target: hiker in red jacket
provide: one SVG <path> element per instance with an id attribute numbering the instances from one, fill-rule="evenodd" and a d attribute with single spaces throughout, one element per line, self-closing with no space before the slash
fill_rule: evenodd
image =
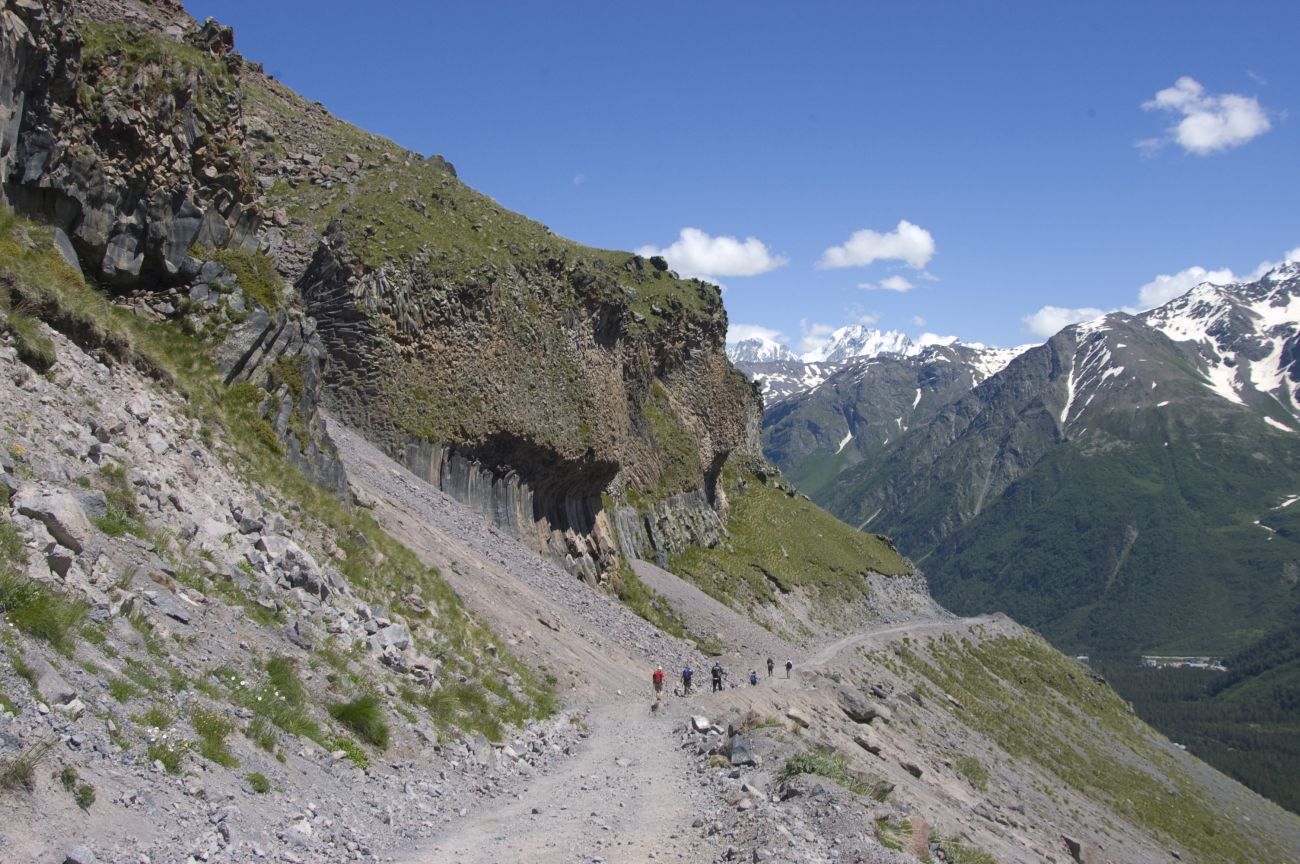
<path id="1" fill-rule="evenodd" d="M 661 698 L 664 678 L 664 672 L 661 666 L 655 668 L 655 670 L 652 676 L 653 685 L 656 702 Z"/>

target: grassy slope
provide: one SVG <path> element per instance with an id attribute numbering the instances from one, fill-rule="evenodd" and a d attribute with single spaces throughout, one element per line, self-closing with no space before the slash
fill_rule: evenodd
<path id="1" fill-rule="evenodd" d="M 1225 813 L 1183 769 L 1149 727 L 1139 721 L 1120 697 L 1105 684 L 1089 677 L 1084 667 L 1060 654 L 1040 639 L 1001 636 L 974 642 L 946 637 L 904 650 L 900 662 L 882 651 L 871 658 L 919 682 L 923 694 L 930 685 L 960 701 L 960 709 L 939 698 L 927 702 L 987 736 L 1013 758 L 1030 761 L 1065 784 L 1183 850 L 1184 859 L 1205 862 L 1251 862 L 1259 860 L 1284 860 L 1286 856 L 1268 845 L 1234 813 Z M 1104 823 L 1096 828 L 1099 837 L 1107 831 Z"/>
<path id="2" fill-rule="evenodd" d="M 510 211 L 448 174 L 440 165 L 324 113 L 316 111 L 314 143 L 321 149 L 323 165 L 343 165 L 350 154 L 360 157 L 363 169 L 354 187 L 338 182 L 329 189 L 306 182 L 278 181 L 268 192 L 268 207 L 282 207 L 320 232 L 331 220 L 340 219 L 354 251 L 369 268 L 396 261 L 415 262 L 434 280 L 458 281 L 537 266 L 556 257 L 572 264 L 579 262 L 614 279 L 621 288 L 631 288 L 630 309 L 644 316 L 651 331 L 670 316 L 674 304 L 693 317 L 705 317 L 719 302 L 717 290 L 696 280 L 679 279 L 646 263 L 640 271 L 623 268 L 632 253 L 589 248 L 554 234 L 544 225 Z M 255 76 L 242 81 L 250 109 L 269 115 L 303 117 L 306 101 Z M 284 156 L 282 144 L 270 143 L 266 149 Z"/>
<path id="3" fill-rule="evenodd" d="M 1300 558 L 1300 548 L 1285 522 L 1291 513 L 1270 514 L 1261 503 L 1282 500 L 1298 476 L 1294 447 L 1284 433 L 1256 435 L 1245 448 L 1229 428 L 1222 435 L 1176 428 L 1162 418 L 1150 417 L 1145 428 L 1125 430 L 1128 443 L 1101 450 L 1088 438 L 1058 449 L 1008 489 L 994 505 L 950 536 L 926 561 L 936 598 L 962 614 L 999 609 L 1038 629 L 1067 650 L 1136 650 L 1145 653 L 1221 654 L 1236 650 L 1279 625 L 1300 598 L 1295 582 L 1282 578 L 1286 566 Z M 1287 532 L 1270 535 L 1253 521 L 1261 518 Z M 1126 554 L 1131 527 L 1138 532 Z"/>
<path id="4" fill-rule="evenodd" d="M 115 307 L 78 277 L 53 248 L 48 230 L 3 213 L 0 217 L 0 285 L 19 304 L 81 342 L 125 362 L 137 365 L 186 398 L 189 411 L 228 446 L 232 464 L 251 484 L 270 486 L 302 507 L 306 514 L 332 528 L 347 558 L 338 566 L 361 596 L 386 605 L 399 605 L 399 598 L 414 592 L 436 611 L 436 625 L 442 644 L 431 648 L 444 659 L 451 677 L 466 675 L 469 684 L 440 691 L 443 704 L 427 707 L 439 722 L 455 727 L 500 731 L 502 722 L 515 722 L 550 710 L 552 697 L 548 688 L 510 654 L 488 630 L 471 618 L 438 573 L 423 566 L 409 550 L 392 539 L 364 512 L 353 510 L 310 482 L 285 458 L 274 432 L 254 409 L 262 396 L 247 384 L 226 389 L 202 342 L 183 333 L 179 326 L 151 324 L 120 307 Z M 501 659 L 490 664 L 508 666 L 526 686 L 523 700 L 500 691 L 499 676 L 472 660 L 487 655 L 489 645 Z M 15 238 L 16 227 L 37 242 L 31 250 Z"/>
<path id="5" fill-rule="evenodd" d="M 774 604 L 782 593 L 802 588 L 821 604 L 847 603 L 868 593 L 863 576 L 870 571 L 897 576 L 911 570 L 885 539 L 851 529 L 793 491 L 784 482 L 729 468 L 722 475 L 731 506 L 727 527 L 730 539 L 721 546 L 710 549 L 693 547 L 671 559 L 670 570 L 687 578 L 714 597 L 737 608 L 748 609 L 757 604 Z"/>

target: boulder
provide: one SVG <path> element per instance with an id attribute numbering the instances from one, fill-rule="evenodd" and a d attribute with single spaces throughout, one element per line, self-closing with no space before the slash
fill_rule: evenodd
<path id="1" fill-rule="evenodd" d="M 811 720 L 801 709 L 791 706 L 785 712 L 785 716 L 798 725 L 803 728 L 809 728 Z"/>
<path id="2" fill-rule="evenodd" d="M 14 498 L 13 505 L 21 514 L 41 522 L 59 544 L 80 555 L 96 532 L 76 497 L 68 492 L 60 491 L 47 492 L 24 486 Z"/>
<path id="3" fill-rule="evenodd" d="M 88 847 L 82 846 L 76 846 L 63 853 L 62 864 L 97 864 L 97 859 L 95 855 Z"/>
<path id="4" fill-rule="evenodd" d="M 76 699 L 77 692 L 48 661 L 40 657 L 24 658 L 37 692 L 44 702 L 55 705 L 66 705 Z"/>
<path id="5" fill-rule="evenodd" d="M 691 717 L 691 724 L 693 731 L 702 734 L 707 733 L 712 726 L 708 718 L 701 715 L 696 715 Z"/>
<path id="6" fill-rule="evenodd" d="M 863 749 L 874 755 L 879 755 L 883 746 L 869 731 L 865 730 L 855 734 L 853 738 L 854 742 Z"/>
<path id="7" fill-rule="evenodd" d="M 869 723 L 878 717 L 887 721 L 891 719 L 890 712 L 884 706 L 874 702 L 867 698 L 859 691 L 845 687 L 836 689 L 837 701 L 843 713 L 856 723 Z"/>
<path id="8" fill-rule="evenodd" d="M 398 652 L 404 651 L 411 645 L 411 633 L 406 626 L 398 624 L 392 624 L 379 630 L 373 635 L 369 637 L 369 643 L 373 649 L 381 652 L 392 649 Z"/>
<path id="9" fill-rule="evenodd" d="M 1097 858 L 1090 846 L 1084 841 L 1076 839 L 1067 835 L 1062 835 L 1062 839 L 1072 859 L 1078 864 L 1096 864 Z"/>
<path id="10" fill-rule="evenodd" d="M 733 766 L 756 766 L 758 763 L 747 740 L 742 736 L 737 734 L 730 737 L 726 746 L 726 755 Z"/>

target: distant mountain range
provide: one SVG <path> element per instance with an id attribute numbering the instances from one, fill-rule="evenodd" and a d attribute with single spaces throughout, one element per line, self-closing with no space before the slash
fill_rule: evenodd
<path id="1" fill-rule="evenodd" d="M 999 367 L 1000 357 L 957 344 L 888 353 L 841 364 L 801 391 L 770 400 L 764 421 L 764 451 L 801 490 L 849 524 L 890 536 L 926 572 L 935 598 L 960 615 L 1000 610 L 1040 630 L 1064 650 L 1097 656 L 1151 654 L 1228 656 L 1243 652 L 1283 658 L 1220 695 L 1223 715 L 1283 750 L 1257 749 L 1251 758 L 1264 765 L 1300 748 L 1300 735 L 1283 731 L 1262 735 L 1260 723 L 1300 724 L 1300 655 L 1264 651 L 1300 619 L 1300 492 L 1300 263 L 1278 267 L 1257 281 L 1223 286 L 1204 284 L 1162 306 L 1137 315 L 1119 312 L 1069 327 Z M 1241 713 L 1247 690 L 1266 681 L 1289 683 L 1251 692 L 1252 715 Z M 1141 704 L 1147 685 L 1123 694 Z M 1238 736 L 1227 750 L 1251 749 Z"/>
<path id="2" fill-rule="evenodd" d="M 739 369 L 762 386 L 765 402 L 769 409 L 792 396 L 813 389 L 847 366 L 867 359 L 890 357 L 899 358 L 920 357 L 936 349 L 953 348 L 960 351 L 960 362 L 969 364 L 981 379 L 1002 368 L 1019 353 L 1031 346 L 1012 349 L 988 348 L 979 344 L 966 345 L 953 338 L 931 338 L 914 341 L 900 331 L 883 331 L 861 325 L 850 325 L 836 329 L 820 347 L 798 356 L 785 345 L 763 336 L 751 337 L 727 346 L 728 356 Z"/>

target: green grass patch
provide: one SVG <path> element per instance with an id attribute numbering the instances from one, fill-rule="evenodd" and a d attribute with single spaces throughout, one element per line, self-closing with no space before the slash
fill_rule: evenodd
<path id="1" fill-rule="evenodd" d="M 844 757 L 832 749 L 824 747 L 819 747 L 790 756 L 777 772 L 777 780 L 784 781 L 801 774 L 817 775 L 832 781 L 857 794 L 871 796 L 878 794 L 878 787 L 865 776 L 849 768 Z"/>
<path id="2" fill-rule="evenodd" d="M 53 341 L 43 332 L 39 321 L 31 316 L 18 311 L 13 311 L 8 314 L 6 328 L 13 337 L 19 359 L 39 373 L 44 373 L 50 370 L 58 359 Z"/>
<path id="3" fill-rule="evenodd" d="M 698 450 L 698 438 L 684 424 L 674 409 L 661 382 L 654 380 L 651 384 L 649 396 L 642 406 L 642 414 L 660 454 L 661 472 L 654 493 L 656 497 L 662 498 L 698 487 L 702 474 Z"/>
<path id="4" fill-rule="evenodd" d="M 199 740 L 198 747 L 199 752 L 204 758 L 228 768 L 237 767 L 238 761 L 230 751 L 225 739 L 235 730 L 235 723 L 217 711 L 199 707 L 192 710 L 190 719 Z"/>
<path id="5" fill-rule="evenodd" d="M 41 583 L 28 579 L 8 563 L 19 559 L 17 555 L 9 557 L 10 550 L 15 544 L 25 557 L 21 544 L 21 537 L 13 526 L 0 522 L 0 596 L 0 612 L 14 627 L 30 636 L 44 640 L 66 655 L 74 649 L 77 637 L 87 613 L 87 606 L 84 601 L 72 598 Z"/>
<path id="6" fill-rule="evenodd" d="M 731 510 L 726 526 L 730 537 L 720 546 L 709 549 L 693 546 L 672 558 L 669 568 L 723 603 L 744 609 L 757 603 L 774 604 L 782 594 L 801 589 L 810 593 L 826 609 L 858 601 L 869 592 L 864 576 L 871 571 L 897 576 L 910 571 L 899 554 L 880 536 L 863 533 L 842 523 L 774 478 L 728 468 L 724 475 Z"/>
<path id="7" fill-rule="evenodd" d="M 192 747 L 191 742 L 184 739 L 173 739 L 165 737 L 151 742 L 147 748 L 147 755 L 151 762 L 155 761 L 160 763 L 166 772 L 173 775 L 179 774 L 184 757 Z"/>
<path id="8" fill-rule="evenodd" d="M 253 792 L 257 794 L 267 794 L 271 789 L 271 783 L 264 775 L 259 772 L 252 772 L 244 776 Z"/>
<path id="9" fill-rule="evenodd" d="M 387 748 L 390 736 L 389 728 L 384 717 L 382 704 L 374 693 L 365 693 L 348 702 L 330 704 L 328 708 L 330 715 L 339 723 L 365 741 L 382 751 Z"/>
<path id="10" fill-rule="evenodd" d="M 614 591 L 619 600 L 633 612 L 663 631 L 678 638 L 687 638 L 687 629 L 685 623 L 664 597 L 659 595 L 642 582 L 626 559 L 621 561 L 617 579 L 614 583 Z"/>
<path id="11" fill-rule="evenodd" d="M 974 788 L 982 791 L 987 788 L 990 777 L 988 770 L 979 759 L 973 756 L 961 756 L 955 760 L 955 769 L 968 780 Z"/>
<path id="12" fill-rule="evenodd" d="M 136 722 L 147 727 L 159 730 L 166 730 L 174 720 L 174 715 L 161 707 L 155 705 L 150 707 L 147 711 L 140 715 L 133 715 L 132 719 Z"/>
<path id="13" fill-rule="evenodd" d="M 343 736 L 339 736 L 331 740 L 329 747 L 333 751 L 342 751 L 347 759 L 353 763 L 357 768 L 364 770 L 369 766 L 369 756 L 359 743 L 349 738 Z"/>
<path id="14" fill-rule="evenodd" d="M 113 678 L 108 683 L 107 688 L 111 696 L 117 701 L 121 703 L 127 702 L 139 694 L 140 691 L 130 682 L 122 678 Z"/>
<path id="15" fill-rule="evenodd" d="M 1011 756 L 1034 763 L 1077 792 L 1099 802 L 1155 834 L 1199 853 L 1199 860 L 1231 862 L 1276 859 L 1278 855 L 1257 832 L 1244 832 L 1236 822 L 1222 819 L 1221 809 L 1183 769 L 1157 745 L 1155 735 L 1104 682 L 1092 679 L 1080 664 L 1060 654 L 1038 638 L 994 637 L 976 643 L 947 636 L 930 642 L 922 649 L 904 649 L 904 666 L 965 706 L 960 710 L 950 708 L 955 718 L 981 731 Z"/>
<path id="16" fill-rule="evenodd" d="M 276 269 L 270 256 L 260 252 L 252 252 L 239 249 L 223 249 L 207 253 L 210 258 L 219 262 L 235 275 L 246 298 L 272 314 L 285 304 L 286 294 L 283 279 Z"/>

